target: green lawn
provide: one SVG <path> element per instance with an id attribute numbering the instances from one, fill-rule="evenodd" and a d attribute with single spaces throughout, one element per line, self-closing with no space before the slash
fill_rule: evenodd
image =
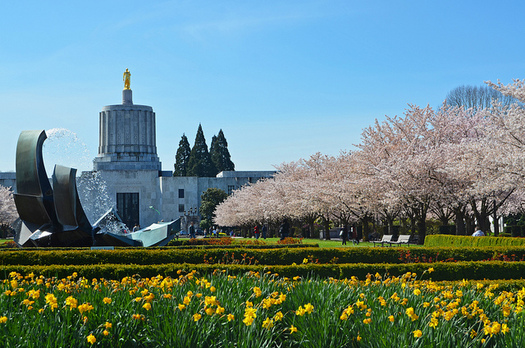
<path id="1" fill-rule="evenodd" d="M 347 248 L 364 247 L 372 247 L 375 245 L 371 242 L 361 242 L 357 245 L 354 245 L 352 241 L 347 241 L 347 245 L 342 245 L 342 240 L 332 240 L 308 239 L 304 238 L 302 242 L 305 244 L 318 244 L 322 248 L 336 248 L 343 247 Z M 269 238 L 265 239 L 261 238 L 259 240 L 264 242 L 268 244 L 276 244 L 281 238 Z M 245 240 L 250 241 L 248 240 L 254 241 L 254 238 L 235 238 L 235 241 L 238 242 Z M 420 246 L 415 244 L 410 244 L 410 247 L 415 246 Z M 397 247 L 395 244 L 391 247 Z M 376 247 L 380 247 L 377 244 Z"/>
<path id="2" fill-rule="evenodd" d="M 354 245 L 351 241 L 347 241 L 347 245 L 342 245 L 342 241 L 338 240 L 331 240 L 325 241 L 327 240 L 313 239 L 303 239 L 303 244 L 319 244 L 319 246 L 323 248 L 344 247 L 369 247 L 373 246 L 373 243 L 367 242 L 362 242 L 358 245 Z M 276 244 L 281 238 L 269 238 L 265 239 L 261 238 L 259 240 L 264 242 L 268 244 Z M 236 241 L 251 240 L 256 240 L 253 238 L 245 238 L 239 239 L 235 238 Z"/>
<path id="3" fill-rule="evenodd" d="M 373 243 L 369 242 L 360 242 L 359 245 L 354 245 L 351 241 L 347 241 L 347 245 L 342 245 L 342 242 L 339 240 L 329 240 L 329 241 L 317 239 L 303 239 L 303 244 L 318 244 L 322 248 L 347 247 L 373 247 Z M 260 238 L 259 240 L 264 242 L 268 244 L 276 244 L 281 238 L 270 238 L 264 239 Z M 239 242 L 245 240 L 249 240 L 254 241 L 254 238 L 235 238 L 235 241 Z M 12 239 L 0 239 L 0 245 L 8 241 L 12 241 Z"/>

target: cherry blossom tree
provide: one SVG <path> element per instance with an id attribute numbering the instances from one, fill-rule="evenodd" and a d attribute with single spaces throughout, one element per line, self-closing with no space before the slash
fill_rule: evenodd
<path id="1" fill-rule="evenodd" d="M 523 186 L 525 179 L 525 112 L 521 104 L 510 105 L 493 102 L 490 109 L 472 109 L 444 105 L 436 111 L 429 107 L 409 106 L 403 116 L 386 117 L 363 130 L 361 141 L 354 152 L 342 153 L 336 157 L 316 153 L 309 158 L 280 165 L 274 178 L 256 183 L 238 190 L 217 208 L 217 224 L 243 224 L 258 221 L 278 221 L 284 217 L 303 220 L 312 225 L 319 218 L 328 232 L 331 221 L 345 224 L 361 221 L 365 229 L 372 219 L 384 219 L 392 232 L 393 220 L 407 216 L 417 228 L 422 244 L 426 233 L 426 221 L 428 217 L 437 218 L 445 225 L 453 218 L 456 223 L 458 234 L 464 234 L 472 229 L 474 220 L 488 231 L 490 216 L 497 219 L 502 214 L 522 209 Z M 521 101 L 525 100 L 524 82 L 516 80 L 513 85 L 488 84 L 504 94 Z"/>
<path id="2" fill-rule="evenodd" d="M 8 188 L 0 185 L 0 227 L 2 231 L 5 231 L 18 217 L 18 215 L 14 201 L 12 191 Z M 5 232 L 3 232 L 4 236 L 5 236 Z"/>

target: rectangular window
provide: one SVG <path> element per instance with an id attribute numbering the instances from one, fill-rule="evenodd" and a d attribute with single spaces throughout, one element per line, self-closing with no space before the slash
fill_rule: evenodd
<path id="1" fill-rule="evenodd" d="M 233 185 L 228 185 L 228 195 L 231 195 L 235 189 L 235 186 Z"/>
<path id="2" fill-rule="evenodd" d="M 178 191 L 178 195 L 179 199 L 185 198 L 184 197 L 184 189 L 179 189 Z"/>
<path id="3" fill-rule="evenodd" d="M 184 204 L 179 204 L 179 210 L 178 208 L 179 213 L 184 213 L 185 209 L 185 208 Z"/>

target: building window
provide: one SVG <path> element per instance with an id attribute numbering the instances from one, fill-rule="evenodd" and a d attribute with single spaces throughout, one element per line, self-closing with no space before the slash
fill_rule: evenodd
<path id="1" fill-rule="evenodd" d="M 231 195 L 233 192 L 235 188 L 235 185 L 228 185 L 228 195 Z"/>
<path id="2" fill-rule="evenodd" d="M 184 189 L 179 189 L 178 191 L 178 195 L 179 199 L 185 198 L 184 197 Z"/>
<path id="3" fill-rule="evenodd" d="M 185 208 L 184 204 L 179 204 L 179 210 L 178 208 L 179 213 L 184 213 L 185 209 Z"/>

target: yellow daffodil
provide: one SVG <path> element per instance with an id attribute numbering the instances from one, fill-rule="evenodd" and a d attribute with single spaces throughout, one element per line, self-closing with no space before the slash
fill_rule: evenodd
<path id="1" fill-rule="evenodd" d="M 262 326 L 264 328 L 269 329 L 273 327 L 274 325 L 274 323 L 272 319 L 268 318 L 267 318 L 263 321 Z"/>
<path id="2" fill-rule="evenodd" d="M 95 343 L 96 341 L 96 339 L 94 335 L 90 334 L 91 335 L 87 336 L 87 340 L 89 344 L 90 343 L 91 345 Z"/>

